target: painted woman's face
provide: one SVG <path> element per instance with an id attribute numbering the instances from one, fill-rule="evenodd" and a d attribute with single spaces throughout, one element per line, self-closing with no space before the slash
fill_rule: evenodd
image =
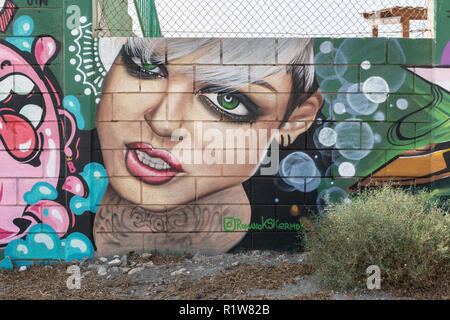
<path id="1" fill-rule="evenodd" d="M 200 199 L 205 196 L 239 184 L 253 175 L 273 138 L 271 131 L 278 128 L 286 111 L 291 87 L 291 77 L 285 70 L 255 81 L 251 81 L 244 86 L 234 87 L 232 82 L 227 83 L 214 80 L 224 78 L 220 74 L 209 76 L 208 81 L 198 79 L 190 61 L 196 60 L 196 53 L 171 61 L 164 65 L 147 61 L 141 56 L 122 50 L 109 72 L 103 91 L 103 97 L 97 113 L 97 126 L 105 164 L 112 188 L 123 198 L 153 210 L 168 209 Z M 257 133 L 257 141 L 249 142 L 249 132 Z M 230 135 L 235 135 L 234 146 L 231 142 Z M 223 66 L 224 72 L 228 68 L 238 68 L 231 66 Z"/>

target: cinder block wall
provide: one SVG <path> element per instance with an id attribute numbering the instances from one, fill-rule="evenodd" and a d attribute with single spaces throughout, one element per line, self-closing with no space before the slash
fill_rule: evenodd
<path id="1" fill-rule="evenodd" d="M 375 184 L 389 183 L 416 188 L 430 188 L 438 197 L 449 197 L 450 138 L 449 75 L 450 54 L 447 36 L 437 28 L 437 39 L 334 38 L 295 39 L 156 39 L 94 38 L 92 34 L 92 4 L 86 0 L 43 1 L 7 0 L 0 14 L 0 160 L 0 243 L 2 256 L 12 258 L 17 265 L 29 264 L 31 259 L 69 260 L 95 256 L 147 251 L 216 253 L 248 249 L 294 249 L 298 230 L 331 201 L 348 201 L 348 195 Z M 446 3 L 437 4 L 436 25 L 445 26 L 449 20 L 444 15 Z"/>

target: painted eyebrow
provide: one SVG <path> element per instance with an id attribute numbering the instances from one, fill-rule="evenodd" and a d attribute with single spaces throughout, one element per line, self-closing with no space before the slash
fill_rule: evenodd
<path id="1" fill-rule="evenodd" d="M 270 90 L 271 91 L 275 93 L 279 92 L 271 85 L 270 84 L 263 80 L 257 80 L 251 83 L 252 84 L 258 85 Z"/>
<path id="2" fill-rule="evenodd" d="M 126 42 L 123 47 L 126 51 L 127 54 L 131 57 L 136 57 L 140 58 L 157 65 L 165 64 L 165 57 L 166 56 L 162 57 L 155 52 L 155 50 L 145 50 L 145 47 L 140 44 L 136 45 L 132 45 L 130 42 Z"/>

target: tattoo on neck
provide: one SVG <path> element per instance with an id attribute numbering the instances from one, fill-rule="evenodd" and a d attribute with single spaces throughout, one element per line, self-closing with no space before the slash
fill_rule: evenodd
<path id="1" fill-rule="evenodd" d="M 227 216 L 242 217 L 243 221 L 250 219 L 250 206 L 235 206 L 227 204 L 192 204 L 182 205 L 167 211 L 152 211 L 127 201 L 116 194 L 112 188 L 108 188 L 101 206 L 96 214 L 94 224 L 94 233 L 96 244 L 99 249 L 106 248 L 106 252 L 124 252 L 130 249 L 138 250 L 144 247 L 192 251 L 197 246 L 222 248 L 218 251 L 226 251 L 242 238 L 243 234 L 238 233 L 234 234 L 224 233 L 222 228 L 223 218 Z"/>

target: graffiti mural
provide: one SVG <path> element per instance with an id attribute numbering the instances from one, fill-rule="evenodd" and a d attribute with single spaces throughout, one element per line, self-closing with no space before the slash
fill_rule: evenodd
<path id="1" fill-rule="evenodd" d="M 445 47 L 437 64 L 433 65 L 433 41 L 429 39 L 205 39 L 125 38 L 95 37 L 92 31 L 92 7 L 90 1 L 65 1 L 64 5 L 49 2 L 45 13 L 63 21 L 64 25 L 48 29 L 40 6 L 29 6 L 26 1 L 5 1 L 0 15 L 0 30 L 5 36 L 0 41 L 0 244 L 5 265 L 29 265 L 34 258 L 55 261 L 126 253 L 130 251 L 198 252 L 211 254 L 249 248 L 291 249 L 295 247 L 298 226 L 313 215 L 322 214 L 325 206 L 333 201 L 350 201 L 348 195 L 363 188 L 386 183 L 430 189 L 438 197 L 450 196 L 450 43 Z M 130 20 L 133 33 L 145 35 L 146 29 Z M 142 12 L 144 4 L 139 2 L 136 12 Z M 127 13 L 134 4 L 128 1 Z"/>
<path id="2" fill-rule="evenodd" d="M 64 97 L 59 83 L 50 67 L 60 53 L 60 42 L 51 36 L 33 36 L 35 25 L 35 19 L 28 15 L 20 15 L 20 8 L 12 27 L 12 35 L 0 41 L 1 62 L 0 81 L 0 138 L 2 145 L 0 156 L 2 164 L 0 171 L 0 246 L 5 247 L 5 254 L 12 259 L 23 259 L 22 263 L 18 260 L 17 265 L 25 265 L 32 263 L 26 259 L 37 259 L 41 257 L 68 260 L 75 258 L 92 257 L 94 252 L 91 240 L 82 233 L 76 232 L 76 216 L 87 210 L 95 211 L 95 206 L 89 203 L 97 195 L 92 186 L 100 180 L 99 188 L 108 181 L 101 175 L 102 165 L 95 163 L 86 164 L 84 171 L 78 172 L 74 165 L 80 154 L 78 147 L 82 135 L 78 131 L 76 120 L 80 123 L 81 119 L 76 111 L 77 99 L 71 96 Z M 12 8 L 12 3 L 8 1 L 4 4 Z"/>

